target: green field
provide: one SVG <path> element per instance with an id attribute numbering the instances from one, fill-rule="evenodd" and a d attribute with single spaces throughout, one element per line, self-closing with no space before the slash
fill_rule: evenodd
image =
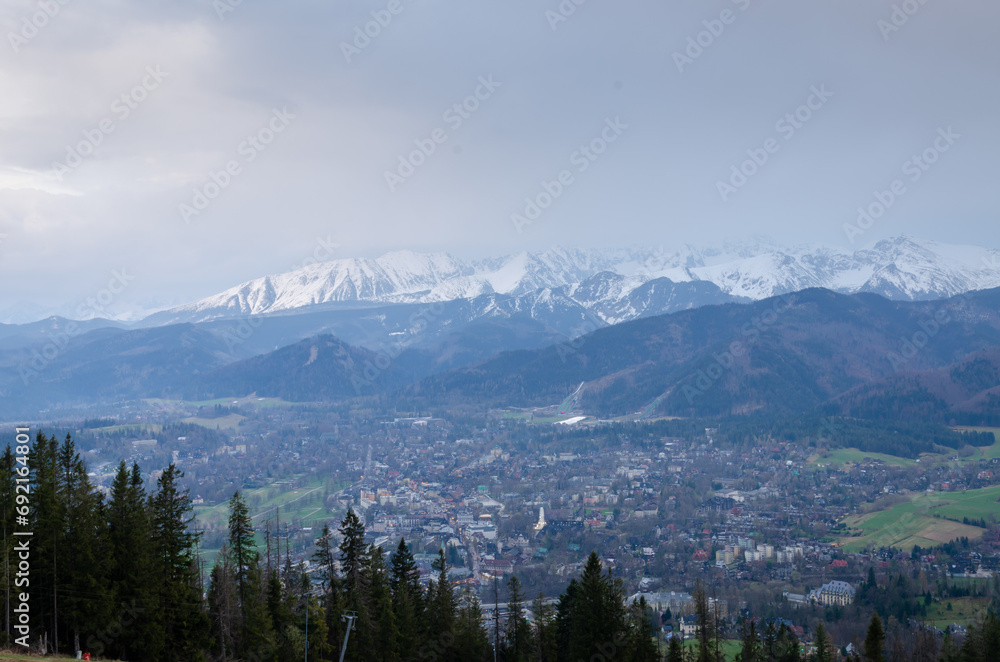
<path id="1" fill-rule="evenodd" d="M 919 465 L 931 465 L 956 462 L 962 464 L 1000 458 L 1000 428 L 972 427 L 957 427 L 953 430 L 964 431 L 983 431 L 992 432 L 996 441 L 991 446 L 979 448 L 974 446 L 974 453 L 965 457 L 958 456 L 958 451 L 937 447 L 945 452 L 937 453 L 924 453 L 920 455 Z M 838 465 L 856 465 L 867 459 L 879 460 L 890 466 L 913 467 L 918 465 L 917 460 L 899 457 L 880 453 L 865 452 L 855 448 L 841 448 L 815 455 L 809 458 L 809 464 Z M 951 460 L 957 456 L 958 460 Z"/>
<path id="2" fill-rule="evenodd" d="M 955 427 L 954 430 L 963 431 L 992 432 L 996 441 L 991 446 L 980 448 L 975 448 L 975 453 L 968 457 L 960 458 L 959 461 L 963 463 L 984 460 L 988 460 L 1000 457 L 1000 428 L 978 427 Z"/>
<path id="3" fill-rule="evenodd" d="M 893 546 L 909 551 L 916 545 L 929 548 L 961 537 L 978 540 L 982 535 L 985 529 L 961 523 L 965 516 L 972 520 L 983 518 L 987 520 L 1000 516 L 1000 485 L 987 488 L 958 492 L 915 494 L 907 502 L 898 504 L 880 512 L 848 516 L 841 521 L 849 530 L 849 534 L 841 537 L 840 541 L 847 551 L 860 551 L 870 546 Z"/>
<path id="4" fill-rule="evenodd" d="M 287 485 L 272 484 L 261 488 L 246 490 L 242 493 L 248 504 L 252 518 L 256 521 L 280 508 L 280 516 L 283 521 L 292 521 L 303 520 L 303 526 L 310 526 L 316 523 L 322 524 L 333 514 L 327 512 L 322 503 L 325 481 L 322 477 L 311 476 L 309 481 L 291 490 Z M 228 517 L 228 501 L 212 506 L 195 506 L 195 514 L 201 526 L 224 526 Z M 330 487 L 331 492 L 341 489 L 343 484 Z"/>
<path id="5" fill-rule="evenodd" d="M 317 476 L 310 476 L 309 480 L 294 488 L 287 485 L 272 484 L 261 488 L 245 490 L 241 492 L 246 500 L 255 526 L 261 528 L 254 534 L 258 549 L 264 549 L 265 538 L 261 525 L 267 517 L 273 518 L 277 508 L 281 523 L 293 523 L 308 527 L 313 527 L 315 535 L 319 536 L 319 530 L 334 514 L 325 507 L 323 500 L 325 489 L 325 479 Z M 212 506 L 195 506 L 196 525 L 203 528 L 226 529 L 229 514 L 228 501 Z M 211 568 L 219 549 L 203 547 L 200 551 L 206 568 Z M 329 491 L 334 492 L 343 488 L 345 484 L 329 485 Z"/>
<path id="6" fill-rule="evenodd" d="M 968 625 L 974 623 L 984 616 L 989 605 L 989 599 L 985 597 L 975 598 L 969 597 L 944 599 L 939 602 L 935 602 L 928 607 L 927 618 L 922 620 L 925 624 L 942 629 L 952 624 Z M 952 610 L 948 611 L 947 606 L 950 602 Z"/>
<path id="7" fill-rule="evenodd" d="M 741 642 L 738 640 L 724 640 L 720 642 L 720 651 L 726 660 L 731 661 L 735 660 L 737 655 L 741 649 Z M 696 650 L 697 646 L 697 639 L 689 639 L 684 641 L 684 649 Z M 665 653 L 665 644 L 664 648 L 663 652 Z"/>
<path id="8" fill-rule="evenodd" d="M 810 458 L 809 462 L 813 464 L 835 465 L 858 464 L 867 459 L 879 460 L 891 466 L 911 467 L 917 465 L 914 460 L 878 453 L 865 452 L 854 448 L 843 448 L 831 451 L 822 456 L 818 455 Z"/>

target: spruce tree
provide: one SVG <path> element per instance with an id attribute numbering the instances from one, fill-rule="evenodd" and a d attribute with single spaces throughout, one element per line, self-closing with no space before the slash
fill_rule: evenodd
<path id="1" fill-rule="evenodd" d="M 404 659 L 408 652 L 416 652 L 423 645 L 424 602 L 423 590 L 419 579 L 420 575 L 412 554 L 406 544 L 405 540 L 401 538 L 399 544 L 390 559 L 390 586 L 392 593 L 393 611 L 399 636 L 399 649 Z"/>
<path id="2" fill-rule="evenodd" d="M 64 566 L 67 571 L 60 576 L 59 587 L 64 591 L 59 608 L 64 641 L 70 651 L 82 650 L 88 634 L 103 628 L 116 617 L 112 612 L 112 597 L 108 591 L 108 554 L 103 497 L 91 484 L 84 464 L 71 437 L 67 434 L 57 453 L 58 470 L 57 491 L 62 503 L 63 522 L 62 531 L 62 543 Z"/>
<path id="3" fill-rule="evenodd" d="M 698 620 L 697 643 L 697 662 L 715 662 L 715 641 L 714 615 L 709 606 L 704 586 L 701 581 L 697 579 L 694 592 L 695 614 Z"/>
<path id="4" fill-rule="evenodd" d="M 400 658 L 398 646 L 399 635 L 393 610 L 389 576 L 382 549 L 373 544 L 369 547 L 366 580 L 369 592 L 368 598 L 376 650 L 371 658 L 379 662 L 397 662 Z"/>
<path id="5" fill-rule="evenodd" d="M 793 632 L 783 623 L 779 629 L 778 637 L 779 662 L 800 662 L 801 657 L 799 647 L 799 643 Z"/>
<path id="6" fill-rule="evenodd" d="M 357 651 L 364 655 L 373 650 L 371 616 L 369 612 L 369 595 L 366 569 L 369 564 L 365 542 L 365 527 L 354 511 L 349 509 L 339 529 L 341 535 L 340 554 L 343 594 L 342 601 L 343 609 L 356 614 L 355 630 L 350 634 L 348 655 L 350 659 L 365 659 L 361 657 L 353 655 L 351 651 Z M 342 641 L 346 624 L 337 620 L 334 638 L 338 641 Z"/>
<path id="7" fill-rule="evenodd" d="M 833 662 L 833 653 L 831 641 L 827 633 L 823 622 L 819 621 L 815 629 L 814 644 L 816 648 L 816 662 Z"/>
<path id="8" fill-rule="evenodd" d="M 983 651 L 984 659 L 991 660 L 1000 660 L 1000 619 L 991 608 L 985 617 L 981 627 L 983 644 Z"/>
<path id="9" fill-rule="evenodd" d="M 741 648 L 739 655 L 739 662 L 763 662 L 763 649 L 761 641 L 758 635 L 755 622 L 751 618 L 743 621 Z"/>
<path id="10" fill-rule="evenodd" d="M 569 642 L 569 652 L 572 659 L 589 659 L 595 655 L 607 655 L 607 651 L 620 648 L 626 637 L 626 614 L 622 584 L 610 572 L 602 573 L 602 565 L 596 553 L 591 552 L 578 583 L 572 606 Z"/>
<path id="11" fill-rule="evenodd" d="M 513 574 L 507 582 L 507 595 L 508 615 L 503 634 L 504 640 L 503 650 L 505 662 L 526 662 L 531 656 L 531 640 L 530 627 L 525 615 L 524 598 L 518 578 Z"/>
<path id="12" fill-rule="evenodd" d="M 629 662 L 658 662 L 657 646 L 654 642 L 654 637 L 658 636 L 658 628 L 653 621 L 659 617 L 652 613 L 644 597 L 640 596 L 639 600 L 633 603 L 629 610 L 628 634 L 626 642 L 626 647 L 622 657 Z"/>
<path id="13" fill-rule="evenodd" d="M 544 596 L 540 593 L 534 601 L 532 607 L 535 617 L 535 621 L 532 632 L 533 638 L 533 646 L 532 650 L 533 658 L 539 662 L 556 662 L 558 656 L 557 639 L 557 626 L 555 610 L 545 600 Z"/>
<path id="14" fill-rule="evenodd" d="M 667 662 L 685 662 L 685 656 L 683 647 L 679 636 L 675 635 L 670 638 L 668 646 L 668 650 L 666 658 Z"/>
<path id="15" fill-rule="evenodd" d="M 493 659 L 491 646 L 483 623 L 480 603 L 473 593 L 467 592 L 464 596 L 455 623 L 455 632 L 454 641 L 451 647 L 453 651 L 454 659 L 463 661 L 480 661 L 485 662 Z M 411 656 L 409 659 L 418 659 Z"/>
<path id="16" fill-rule="evenodd" d="M 566 590 L 559 597 L 556 608 L 555 629 L 557 649 L 565 655 L 570 650 L 573 634 L 577 597 L 579 593 L 579 585 L 576 578 L 572 578 L 567 586 Z"/>
<path id="17" fill-rule="evenodd" d="M 159 659 L 164 644 L 162 618 L 163 614 L 156 590 L 162 578 L 153 568 L 152 536 L 149 506 L 139 466 L 135 463 L 130 471 L 122 460 L 110 489 L 110 498 L 107 509 L 111 590 L 114 596 L 116 612 L 131 614 L 132 625 L 124 630 L 109 646 L 109 652 L 123 659 L 131 659 L 130 654 L 153 660 Z M 99 655 L 104 651 L 94 650 L 96 646 L 88 643 L 87 649 Z"/>
<path id="18" fill-rule="evenodd" d="M 202 603 L 201 571 L 195 547 L 201 535 L 190 530 L 194 522 L 193 507 L 188 491 L 181 489 L 178 483 L 184 474 L 171 463 L 158 478 L 156 491 L 149 499 L 151 530 L 152 567 L 157 579 L 161 614 L 164 660 L 177 661 L 199 659 L 199 651 L 205 650 L 210 627 L 209 620 Z M 134 467 L 132 482 L 139 481 L 138 467 Z"/>
<path id="19" fill-rule="evenodd" d="M 779 655 L 779 650 L 777 636 L 777 629 L 775 628 L 773 620 L 769 620 L 765 629 L 763 640 L 763 659 L 767 662 L 777 662 Z"/>
<path id="20" fill-rule="evenodd" d="M 208 595 L 208 604 L 211 627 L 212 639 L 215 643 L 215 653 L 220 660 L 231 660 L 236 654 L 238 631 L 240 627 L 240 619 L 237 601 L 237 590 L 231 565 L 229 549 L 225 544 L 220 551 L 212 570 Z"/>
<path id="21" fill-rule="evenodd" d="M 885 636 L 881 620 L 876 611 L 873 615 L 868 628 L 864 644 L 864 659 L 870 662 L 884 662 L 884 653 L 883 644 Z"/>
<path id="22" fill-rule="evenodd" d="M 240 633 L 237 649 L 241 655 L 245 655 L 251 646 L 250 613 L 254 603 L 261 596 L 255 595 L 262 587 L 262 579 L 257 567 L 258 559 L 252 523 L 247 505 L 240 492 L 236 491 L 229 503 L 230 512 L 228 524 L 229 532 L 228 540 L 229 554 L 237 590 Z"/>
<path id="23" fill-rule="evenodd" d="M 453 635 L 456 612 L 456 600 L 454 594 L 454 589 L 448 574 L 448 565 L 443 546 L 439 549 L 437 559 L 433 562 L 432 567 L 438 574 L 436 582 L 432 584 L 428 596 L 427 618 L 428 622 L 428 640 L 432 645 L 436 643 L 439 647 L 443 647 L 443 651 L 440 655 L 440 660 L 456 660 L 455 653 L 453 647 L 448 645 L 448 641 Z"/>

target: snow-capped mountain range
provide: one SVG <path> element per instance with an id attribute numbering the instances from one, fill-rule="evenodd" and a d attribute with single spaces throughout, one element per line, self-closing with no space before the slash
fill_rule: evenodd
<path id="1" fill-rule="evenodd" d="M 613 324 L 645 316 L 727 301 L 754 300 L 817 286 L 844 293 L 871 292 L 896 300 L 929 300 L 1000 286 L 1000 250 L 957 245 L 900 236 L 854 252 L 825 246 L 810 245 L 785 248 L 765 239 L 703 247 L 611 249 L 584 250 L 559 248 L 466 262 L 444 253 L 426 254 L 404 251 L 388 253 L 380 257 L 343 259 L 311 265 L 293 272 L 258 278 L 202 300 L 160 312 L 148 319 L 148 323 L 196 322 L 239 316 L 302 312 L 324 308 L 352 309 L 397 304 L 432 303 L 462 300 L 479 301 L 482 315 L 488 315 L 496 300 L 521 300 L 516 309 L 532 311 L 536 306 L 579 307 L 600 323 Z"/>

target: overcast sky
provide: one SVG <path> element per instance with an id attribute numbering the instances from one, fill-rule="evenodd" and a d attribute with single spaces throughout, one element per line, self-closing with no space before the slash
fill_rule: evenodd
<path id="1" fill-rule="evenodd" d="M 896 16 L 889 0 L 583 0 L 415 0 L 258 2 L 231 0 L 45 0 L 3 0 L 0 11 L 0 307 L 71 304 L 106 288 L 117 269 L 132 279 L 116 306 L 188 301 L 258 276 L 290 270 L 330 241 L 339 245 L 332 257 L 375 255 L 400 248 L 478 256 L 563 245 L 586 247 L 695 243 L 762 233 L 782 243 L 817 242 L 852 248 L 844 229 L 881 191 L 904 186 L 857 244 L 904 233 L 947 241 L 1000 247 L 997 186 L 1000 156 L 1000 4 L 993 0 L 900 2 Z M 537 218 L 527 219 L 525 197 L 546 202 L 544 181 L 555 199 Z M 927 151 L 934 164 L 909 161 Z M 731 179 L 741 164 L 750 177 Z"/>

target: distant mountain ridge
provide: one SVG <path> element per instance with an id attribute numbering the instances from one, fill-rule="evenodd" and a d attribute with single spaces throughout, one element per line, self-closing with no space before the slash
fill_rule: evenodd
<path id="1" fill-rule="evenodd" d="M 501 407 L 555 407 L 601 416 L 715 416 L 816 413 L 874 419 L 922 420 L 948 424 L 1000 424 L 1000 288 L 927 302 L 897 302 L 869 293 L 846 295 L 815 288 L 750 303 L 703 306 L 600 328 L 583 322 L 576 337 L 536 321 L 538 310 L 567 299 L 534 300 L 535 309 L 517 308 L 524 298 L 493 295 L 435 305 L 408 304 L 358 311 L 346 320 L 321 312 L 257 318 L 261 325 L 238 331 L 229 320 L 136 329 L 97 324 L 70 334 L 71 321 L 53 320 L 34 337 L 17 328 L 0 327 L 0 358 L 0 416 L 17 416 L 147 398 L 202 399 L 255 394 L 297 401 L 336 401 L 369 395 L 425 410 L 446 403 Z M 368 347 L 343 339 L 342 333 L 361 340 L 373 334 L 369 324 L 391 329 L 386 343 Z M 590 285 L 596 295 L 619 284 L 620 277 L 603 275 Z M 647 298 L 660 297 L 662 282 L 644 283 Z M 311 328 L 319 332 L 287 344 L 283 340 Z M 437 317 L 446 322 L 436 330 L 427 325 Z"/>
<path id="2" fill-rule="evenodd" d="M 1000 288 L 934 302 L 895 302 L 867 293 L 844 295 L 823 289 L 812 289 L 744 305 L 709 306 L 600 329 L 575 341 L 540 349 L 506 352 L 484 362 L 430 376 L 407 390 L 408 395 L 427 402 L 459 400 L 503 406 L 548 406 L 562 401 L 571 393 L 577 393 L 575 409 L 603 416 L 634 414 L 688 416 L 728 416 L 755 413 L 799 413 L 824 408 L 827 413 L 873 418 L 895 418 L 964 424 L 1000 421 Z"/>
<path id="3" fill-rule="evenodd" d="M 657 248 L 580 250 L 559 248 L 467 262 L 442 253 L 430 254 L 400 251 L 373 258 L 351 258 L 311 265 L 295 271 L 252 280 L 200 301 L 157 313 L 144 320 L 144 325 L 196 322 L 251 315 L 286 314 L 321 308 L 348 309 L 399 304 L 430 303 L 498 297 L 523 301 L 512 306 L 529 310 L 541 304 L 537 319 L 546 323 L 550 305 L 571 311 L 573 316 L 606 325 L 712 304 L 756 300 L 817 286 L 841 293 L 873 292 L 894 300 L 916 301 L 944 298 L 965 292 L 1000 286 L 1000 250 L 953 245 L 902 236 L 877 242 L 872 248 L 853 251 L 821 246 L 782 247 L 767 241 L 735 242 L 704 248 L 685 246 L 673 252 Z"/>

